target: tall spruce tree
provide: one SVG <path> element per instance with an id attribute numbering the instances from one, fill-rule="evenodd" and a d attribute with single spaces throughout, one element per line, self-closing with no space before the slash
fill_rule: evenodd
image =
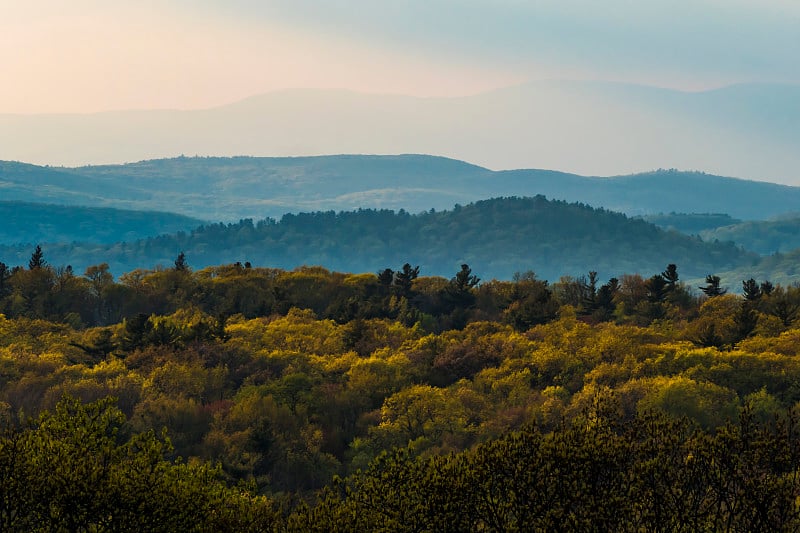
<path id="1" fill-rule="evenodd" d="M 43 257 L 43 253 L 40 245 L 37 244 L 36 248 L 32 254 L 28 264 L 29 270 L 33 270 L 42 268 L 46 267 L 47 264 Z"/>

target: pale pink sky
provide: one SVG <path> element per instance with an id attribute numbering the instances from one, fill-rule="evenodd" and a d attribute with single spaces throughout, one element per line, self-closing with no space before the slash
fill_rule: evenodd
<path id="1" fill-rule="evenodd" d="M 0 84 L 0 113 L 91 112 L 118 109 L 174 108 L 183 109 L 203 108 L 229 103 L 252 95 L 275 90 L 300 87 L 345 88 L 368 92 L 411 94 L 422 96 L 467 95 L 524 81 L 524 77 L 505 69 L 465 62 L 445 62 L 378 46 L 367 46 L 345 35 L 320 37 L 312 31 L 259 21 L 222 17 L 207 13 L 141 5 L 110 9 L 99 7 L 75 11 L 62 9 L 46 15 L 20 2 L 0 19 L 0 64 L 5 82 Z"/>
<path id="2" fill-rule="evenodd" d="M 749 81 L 800 83 L 800 2 L 781 0 L 605 0 L 409 0 L 401 3 L 376 0 L 136 0 L 6 0 L 0 11 L 0 113 L 91 112 L 118 109 L 171 108 L 192 109 L 224 104 L 255 94 L 293 87 L 344 88 L 369 92 L 410 94 L 420 96 L 459 96 L 536 79 L 599 79 L 625 81 L 691 90 Z"/>

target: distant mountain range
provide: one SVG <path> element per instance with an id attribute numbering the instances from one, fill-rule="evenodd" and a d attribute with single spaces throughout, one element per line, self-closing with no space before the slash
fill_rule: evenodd
<path id="1" fill-rule="evenodd" d="M 427 153 L 467 160 L 492 169 L 555 168 L 582 174 L 616 175 L 663 167 L 706 171 L 717 174 L 795 184 L 800 180 L 800 86 L 760 84 L 735 86 L 703 92 L 685 92 L 617 83 L 553 81 L 532 83 L 461 98 L 425 98 L 365 94 L 332 90 L 290 90 L 266 94 L 212 109 L 185 111 L 124 111 L 79 115 L 0 115 L 0 159 L 64 165 L 111 163 L 188 155 L 299 155 L 357 153 Z"/>
<path id="2" fill-rule="evenodd" d="M 796 210 L 800 204 L 800 188 L 696 173 L 667 170 L 607 178 L 589 177 L 547 170 L 492 171 L 472 164 L 441 157 L 417 155 L 385 156 L 342 155 L 336 156 L 271 158 L 240 157 L 230 158 L 176 158 L 119 165 L 55 168 L 12 162 L 0 162 L 0 189 L 4 200 L 140 210 L 169 211 L 208 221 L 237 221 L 242 218 L 278 218 L 286 213 L 365 208 L 404 209 L 414 213 L 434 209 L 439 210 L 493 197 L 543 195 L 553 199 L 576 201 L 632 215 L 663 213 L 724 213 L 743 220 L 762 220 Z"/>

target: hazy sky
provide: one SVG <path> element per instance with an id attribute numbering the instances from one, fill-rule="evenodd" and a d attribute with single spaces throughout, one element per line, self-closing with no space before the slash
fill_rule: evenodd
<path id="1" fill-rule="evenodd" d="M 414 0 L 388 2 L 380 0 L 26 0 L 0 0 L 0 113 L 78 112 L 140 108 L 196 108 L 225 104 L 254 94 L 294 87 L 347 88 L 361 91 L 432 96 L 463 95 L 537 79 L 603 79 L 693 90 L 751 81 L 800 83 L 800 2 L 793 0 Z"/>

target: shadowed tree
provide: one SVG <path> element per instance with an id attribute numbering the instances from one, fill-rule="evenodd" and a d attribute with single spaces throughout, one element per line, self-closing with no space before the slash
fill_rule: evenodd
<path id="1" fill-rule="evenodd" d="M 647 295 L 648 300 L 652 303 L 659 303 L 663 302 L 667 294 L 669 285 L 662 275 L 654 275 L 646 281 Z"/>
<path id="2" fill-rule="evenodd" d="M 592 316 L 595 318 L 602 321 L 609 320 L 612 316 L 616 306 L 614 298 L 619 289 L 619 280 L 616 278 L 611 278 L 607 283 L 601 286 L 597 292 L 596 301 L 596 309 Z"/>
<path id="3" fill-rule="evenodd" d="M 9 287 L 7 282 L 11 276 L 11 272 L 6 264 L 0 261 L 0 298 L 4 297 L 8 291 Z"/>
<path id="4" fill-rule="evenodd" d="M 185 271 L 188 269 L 188 265 L 186 261 L 185 253 L 182 250 L 178 255 L 174 263 L 174 267 L 176 271 Z"/>
<path id="5" fill-rule="evenodd" d="M 463 292 L 468 291 L 480 282 L 480 278 L 472 274 L 470 267 L 466 264 L 462 264 L 461 269 L 450 282 L 454 289 L 459 292 Z"/>
<path id="6" fill-rule="evenodd" d="M 476 299 L 473 289 L 481 281 L 478 277 L 472 274 L 470 267 L 466 264 L 462 264 L 461 269 L 449 282 L 444 288 L 443 294 L 443 300 L 449 317 L 447 327 L 455 329 L 463 329 L 468 322 L 468 314 L 467 310 L 474 307 Z"/>
<path id="7" fill-rule="evenodd" d="M 715 275 L 710 274 L 706 276 L 706 285 L 698 287 L 704 294 L 710 298 L 723 295 L 727 292 L 724 288 L 723 290 L 720 285 L 721 281 L 720 277 Z"/>
<path id="8" fill-rule="evenodd" d="M 752 301 L 746 300 L 741 302 L 741 304 L 737 312 L 733 315 L 733 319 L 735 327 L 735 339 L 737 342 L 748 337 L 754 331 L 758 321 L 758 314 L 754 308 Z"/>
<path id="9" fill-rule="evenodd" d="M 785 287 L 778 286 L 770 295 L 768 306 L 768 312 L 780 319 L 785 327 L 790 327 L 800 312 L 800 288 L 792 287 L 783 288 Z"/>
<path id="10" fill-rule="evenodd" d="M 523 274 L 518 273 L 514 274 L 514 283 L 511 295 L 512 300 L 504 312 L 505 319 L 516 329 L 524 332 L 533 326 L 548 322 L 556 317 L 559 307 L 558 303 L 554 298 L 546 280 L 537 280 L 535 273 L 529 271 Z"/>
<path id="11" fill-rule="evenodd" d="M 597 306 L 597 281 L 598 275 L 596 271 L 590 271 L 588 275 L 588 280 L 584 285 L 582 307 L 590 314 L 596 310 Z"/>
<path id="12" fill-rule="evenodd" d="M 419 266 L 413 267 L 413 269 L 409 263 L 403 265 L 402 270 L 401 270 L 394 273 L 394 284 L 400 295 L 406 297 L 410 296 L 413 282 L 419 276 Z"/>
<path id="13" fill-rule="evenodd" d="M 677 268 L 675 264 L 669 264 L 666 269 L 661 275 L 665 281 L 667 290 L 671 292 L 674 290 L 679 279 Z"/>
<path id="14" fill-rule="evenodd" d="M 767 296 L 771 295 L 774 289 L 774 285 L 768 280 L 766 280 L 760 284 L 760 289 L 762 294 Z"/>
<path id="15" fill-rule="evenodd" d="M 667 300 L 671 303 L 680 305 L 679 303 L 686 292 L 682 287 L 678 285 L 679 277 L 676 264 L 667 264 L 666 270 L 660 274 L 666 283 L 665 288 L 665 300 Z"/>
<path id="16" fill-rule="evenodd" d="M 37 245 L 35 249 L 30 258 L 28 266 L 29 270 L 33 270 L 43 268 L 47 266 L 47 264 L 43 257 L 43 253 L 40 245 Z"/>
<path id="17" fill-rule="evenodd" d="M 395 274 L 393 270 L 389 268 L 387 268 L 378 272 L 377 275 L 378 283 L 383 286 L 389 287 L 392 283 L 394 279 Z"/>
<path id="18" fill-rule="evenodd" d="M 743 290 L 743 294 L 744 298 L 748 301 L 755 301 L 759 299 L 762 294 L 761 289 L 759 285 L 754 278 L 750 278 L 750 279 L 742 281 Z"/>
<path id="19" fill-rule="evenodd" d="M 143 313 L 139 313 L 123 322 L 124 329 L 121 339 L 120 346 L 123 350 L 130 351 L 143 347 L 147 342 L 147 338 L 153 330 L 153 326 L 149 319 L 149 316 Z"/>

